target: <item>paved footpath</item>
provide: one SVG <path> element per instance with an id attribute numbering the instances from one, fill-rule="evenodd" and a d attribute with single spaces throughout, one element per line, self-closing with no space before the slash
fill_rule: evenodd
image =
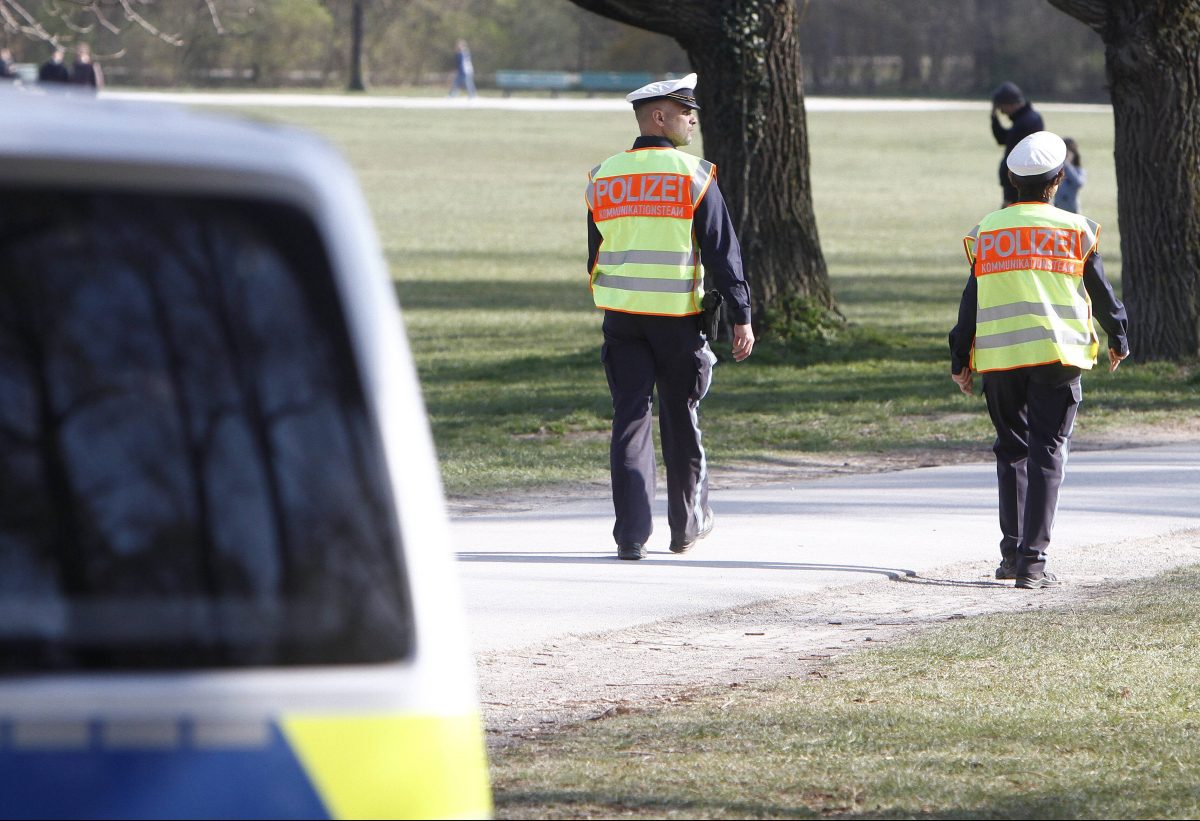
<path id="1" fill-rule="evenodd" d="M 498 651 L 543 642 L 559 636 L 605 631 L 854 584 L 866 578 L 924 572 L 958 562 L 977 560 L 985 570 L 998 560 L 994 465 L 978 464 L 918 469 L 714 491 L 710 500 L 717 517 L 714 533 L 683 557 L 669 553 L 664 504 L 660 498 L 648 557 L 638 562 L 617 561 L 611 540 L 612 504 L 603 490 L 589 498 L 538 505 L 538 509 L 458 515 L 452 523 L 472 635 L 477 652 Z M 1068 468 L 1050 557 L 1090 545 L 1155 536 L 1200 526 L 1200 443 L 1182 445 L 1074 453 Z"/>

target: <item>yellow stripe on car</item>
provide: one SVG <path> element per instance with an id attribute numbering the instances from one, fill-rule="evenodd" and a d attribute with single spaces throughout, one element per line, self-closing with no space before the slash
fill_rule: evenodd
<path id="1" fill-rule="evenodd" d="M 312 716 L 284 718 L 280 723 L 284 734 L 334 818 L 377 819 L 489 817 L 492 809 L 483 734 L 478 714 L 455 716 Z"/>

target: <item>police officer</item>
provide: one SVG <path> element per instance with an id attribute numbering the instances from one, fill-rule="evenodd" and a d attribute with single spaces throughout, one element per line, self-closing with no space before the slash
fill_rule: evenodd
<path id="1" fill-rule="evenodd" d="M 1006 161 L 1011 152 L 1020 141 L 1031 134 L 1044 130 L 1043 118 L 1024 97 L 1023 92 L 1016 84 L 1006 81 L 996 88 L 992 96 L 993 108 L 991 114 L 991 127 L 994 139 L 1005 148 L 999 167 L 999 178 L 1002 189 L 1003 207 L 1016 201 L 1017 191 L 1009 179 Z M 1000 123 L 999 114 L 1003 114 L 1009 118 L 1011 125 L 1007 129 Z"/>
<path id="2" fill-rule="evenodd" d="M 695 73 L 678 79 L 651 83 L 627 95 L 641 130 L 631 149 L 612 156 L 590 171 L 587 191 L 590 283 L 596 307 L 604 310 L 602 358 L 614 406 L 610 461 L 615 517 L 614 535 L 620 559 L 641 560 L 653 528 L 651 509 L 656 489 L 656 463 L 651 429 L 653 393 L 658 391 L 661 441 L 667 481 L 671 552 L 685 553 L 712 530 L 714 517 L 707 500 L 708 472 L 698 421 L 698 406 L 709 387 L 715 358 L 699 323 L 706 271 L 729 307 L 733 325 L 733 358 L 742 362 L 754 346 L 748 289 L 742 271 L 740 247 L 716 180 L 716 166 L 679 148 L 690 144 L 696 124 Z"/>
<path id="3" fill-rule="evenodd" d="M 971 273 L 960 302 L 958 323 L 950 335 L 952 377 L 964 394 L 973 393 L 972 369 L 981 372 L 987 407 L 997 434 L 993 449 L 997 460 L 1001 562 L 995 573 L 996 579 L 1014 579 L 1018 588 L 1038 589 L 1058 586 L 1061 582 L 1044 568 L 1073 425 L 1081 398 L 1081 372 L 1096 363 L 1099 346 L 1094 319 L 1107 334 L 1110 373 L 1129 355 L 1126 312 L 1106 279 L 1098 247 L 1099 225 L 1083 216 L 1059 209 L 1050 204 L 1063 177 L 1067 148 L 1059 136 L 1042 130 L 1016 144 L 1006 163 L 1018 202 L 984 217 L 964 240 Z"/>

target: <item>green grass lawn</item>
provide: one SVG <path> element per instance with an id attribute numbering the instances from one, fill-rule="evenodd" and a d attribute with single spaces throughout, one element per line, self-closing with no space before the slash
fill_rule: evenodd
<path id="1" fill-rule="evenodd" d="M 610 402 L 598 357 L 601 321 L 587 290 L 585 211 L 582 195 L 587 169 L 632 142 L 635 124 L 628 113 L 295 109 L 269 109 L 254 114 L 316 130 L 344 150 L 358 173 L 374 213 L 411 336 L 448 492 L 466 495 L 606 478 Z M 764 456 L 973 449 L 985 457 L 991 434 L 981 400 L 961 397 L 948 377 L 947 336 L 967 274 L 960 237 L 999 201 L 998 157 L 984 112 L 933 113 L 810 113 L 812 164 L 819 229 L 839 306 L 853 326 L 834 340 L 809 351 L 790 350 L 766 337 L 746 363 L 720 365 L 702 411 L 706 445 L 714 469 Z M 1077 430 L 1081 438 L 1129 425 L 1162 423 L 1196 407 L 1197 368 L 1154 365 L 1085 378 L 1086 404 Z M 1090 177 L 1081 197 L 1088 214 L 1104 225 L 1101 244 L 1111 278 L 1120 278 L 1111 116 L 1103 113 L 1046 113 L 1047 126 L 1078 139 Z"/>
<path id="2" fill-rule="evenodd" d="M 491 760 L 499 818 L 821 818 L 1196 818 L 1200 812 L 1200 683 L 1200 625 L 1195 618 L 1200 571 L 1194 568 L 1115 588 L 1089 604 L 1066 609 L 981 618 L 952 623 L 888 648 L 853 654 L 832 665 L 823 675 L 727 690 L 663 711 L 630 714 L 580 725 L 540 740 L 498 750 Z"/>

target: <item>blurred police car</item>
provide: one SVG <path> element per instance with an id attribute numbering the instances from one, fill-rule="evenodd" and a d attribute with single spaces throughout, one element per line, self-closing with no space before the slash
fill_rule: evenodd
<path id="1" fill-rule="evenodd" d="M 457 595 L 440 484 L 417 382 L 367 208 L 347 166 L 329 148 L 307 135 L 168 108 L 5 92 L 0 133 L 0 817 L 472 817 L 491 813 L 474 673 Z"/>

